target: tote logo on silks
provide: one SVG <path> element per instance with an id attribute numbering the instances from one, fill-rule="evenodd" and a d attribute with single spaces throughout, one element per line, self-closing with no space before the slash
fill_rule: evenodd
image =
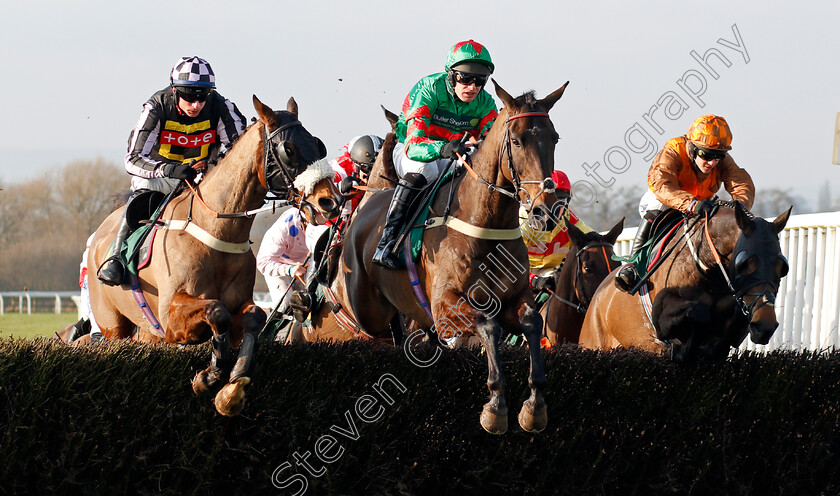
<path id="1" fill-rule="evenodd" d="M 162 157 L 175 161 L 201 160 L 209 156 L 210 147 L 216 143 L 216 130 L 212 128 L 210 120 L 207 120 L 193 124 L 185 125 L 172 121 L 167 121 L 161 133 L 160 146 L 158 152 Z"/>
<path id="2" fill-rule="evenodd" d="M 169 130 L 166 130 L 161 133 L 161 144 L 186 148 L 199 147 L 215 143 L 216 130 L 207 130 L 200 134 L 192 135 Z"/>

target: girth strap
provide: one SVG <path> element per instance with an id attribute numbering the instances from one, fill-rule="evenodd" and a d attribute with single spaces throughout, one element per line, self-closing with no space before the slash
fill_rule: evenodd
<path id="1" fill-rule="evenodd" d="M 437 217 L 428 219 L 425 223 L 425 229 L 429 229 L 442 226 L 446 226 L 468 236 L 479 239 L 496 240 L 514 240 L 522 237 L 522 233 L 520 228 L 508 229 L 494 229 L 478 227 L 451 216 L 447 217 Z"/>
<path id="2" fill-rule="evenodd" d="M 250 251 L 250 244 L 247 242 L 237 243 L 227 242 L 216 238 L 195 224 L 191 222 L 183 220 L 169 220 L 160 225 L 156 226 L 160 229 L 177 231 L 181 230 L 186 232 L 207 246 L 220 252 L 234 254 L 242 254 Z"/>

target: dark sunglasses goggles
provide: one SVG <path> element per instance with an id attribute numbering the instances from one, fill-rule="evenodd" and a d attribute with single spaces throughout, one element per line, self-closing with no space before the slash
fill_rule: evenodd
<path id="1" fill-rule="evenodd" d="M 489 76 L 467 73 L 455 70 L 454 71 L 455 81 L 465 86 L 470 86 L 468 85 L 474 84 L 479 87 L 483 87 L 487 82 Z"/>
<path id="2" fill-rule="evenodd" d="M 716 150 L 706 149 L 698 147 L 697 150 L 697 154 L 702 160 L 708 161 L 721 160 L 725 158 L 727 152 L 722 150 Z"/>
<path id="3" fill-rule="evenodd" d="M 189 103 L 200 102 L 204 102 L 208 99 L 211 92 L 212 92 L 212 88 L 200 87 L 192 88 L 176 87 L 175 90 L 177 96 L 185 101 Z"/>

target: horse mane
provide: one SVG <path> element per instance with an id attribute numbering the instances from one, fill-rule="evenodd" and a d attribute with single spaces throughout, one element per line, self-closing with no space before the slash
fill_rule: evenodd
<path id="1" fill-rule="evenodd" d="M 746 208 L 740 201 L 732 200 L 727 201 L 719 200 L 715 202 L 716 204 L 725 208 L 731 209 L 735 210 L 735 209 L 739 210 L 744 214 L 750 219 L 754 219 L 755 215 Z"/>

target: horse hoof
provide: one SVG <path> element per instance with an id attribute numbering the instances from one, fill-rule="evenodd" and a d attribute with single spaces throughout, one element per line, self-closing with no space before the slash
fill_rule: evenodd
<path id="1" fill-rule="evenodd" d="M 218 376 L 205 369 L 197 373 L 194 377 L 191 382 L 194 393 L 199 396 L 208 392 L 209 392 L 218 381 Z"/>
<path id="2" fill-rule="evenodd" d="M 499 435 L 506 433 L 508 427 L 507 408 L 498 409 L 496 412 L 491 411 L 493 410 L 489 405 L 485 405 L 480 418 L 480 423 L 487 433 Z"/>
<path id="3" fill-rule="evenodd" d="M 218 413 L 224 416 L 231 417 L 238 415 L 244 407 L 245 399 L 245 386 L 249 384 L 251 378 L 245 377 L 241 377 L 227 384 L 216 394 L 214 403 Z"/>
<path id="4" fill-rule="evenodd" d="M 523 405 L 518 416 L 518 422 L 522 429 L 527 432 L 538 433 L 544 430 L 547 425 L 547 409 L 544 404 L 541 408 L 535 409 L 528 407 L 527 403 L 523 403 Z"/>

